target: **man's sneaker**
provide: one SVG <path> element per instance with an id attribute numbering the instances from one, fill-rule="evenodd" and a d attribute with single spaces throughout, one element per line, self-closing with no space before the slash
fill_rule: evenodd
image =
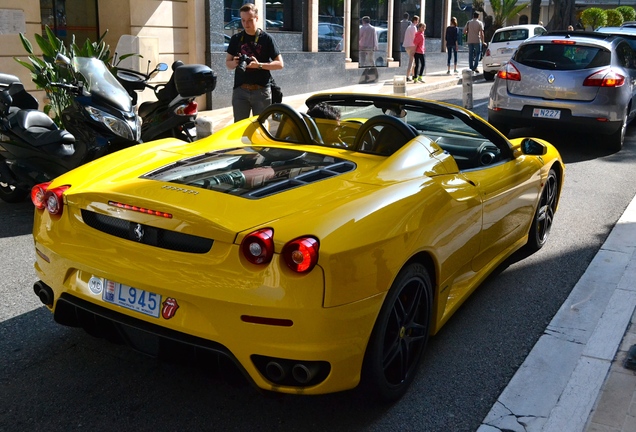
<path id="1" fill-rule="evenodd" d="M 478 69 L 475 69 L 474 72 L 478 74 L 480 73 Z"/>

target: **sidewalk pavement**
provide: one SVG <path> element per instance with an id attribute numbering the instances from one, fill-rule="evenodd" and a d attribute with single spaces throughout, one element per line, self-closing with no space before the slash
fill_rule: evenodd
<path id="1" fill-rule="evenodd" d="M 628 207 L 587 269 L 528 356 L 499 397 L 476 432 L 636 432 L 636 372 L 624 367 L 623 363 L 631 346 L 636 345 L 636 207 L 636 198 Z M 427 73 L 424 84 L 406 83 L 406 96 L 421 97 L 434 90 L 461 84 L 462 73 L 447 75 L 443 63 L 440 72 Z M 324 92 L 353 92 L 393 94 L 393 80 L 354 85 L 343 88 L 324 90 Z M 232 107 L 200 112 L 199 116 L 211 119 L 215 131 L 233 122 Z M 310 94 L 284 96 L 283 102 L 302 112 L 308 108 L 303 104 Z M 464 69 L 467 65 L 460 62 L 458 69 Z"/>

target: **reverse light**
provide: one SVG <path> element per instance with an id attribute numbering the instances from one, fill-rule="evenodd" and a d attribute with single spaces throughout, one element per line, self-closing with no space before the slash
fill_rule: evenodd
<path id="1" fill-rule="evenodd" d="M 270 262 L 274 254 L 273 230 L 270 228 L 265 228 L 253 232 L 247 235 L 243 240 L 241 244 L 241 249 L 244 256 L 250 263 L 257 264 L 266 264 Z"/>
<path id="2" fill-rule="evenodd" d="M 611 69 L 605 69 L 588 76 L 584 81 L 583 86 L 604 87 L 619 87 L 625 84 L 625 77 L 615 71 Z"/>
<path id="3" fill-rule="evenodd" d="M 318 260 L 319 244 L 318 240 L 312 237 L 302 237 L 291 241 L 284 246 L 282 251 L 282 255 L 288 267 L 292 270 L 299 273 L 303 273 L 311 271 L 315 266 Z"/>
<path id="4" fill-rule="evenodd" d="M 53 215 L 61 215 L 63 211 L 63 195 L 66 190 L 70 188 L 70 185 L 63 185 L 49 190 L 50 181 L 46 183 L 38 184 L 32 188 L 31 195 L 32 201 L 36 208 L 41 209 L 46 208 L 49 213 Z"/>
<path id="5" fill-rule="evenodd" d="M 497 72 L 497 76 L 501 79 L 506 80 L 516 81 L 520 81 L 521 77 L 520 73 L 516 67 L 511 63 L 507 63 Z"/>
<path id="6" fill-rule="evenodd" d="M 174 109 L 174 113 L 177 115 L 183 116 L 187 116 L 196 115 L 198 112 L 198 105 L 196 101 L 192 101 L 187 104 L 184 104 L 180 105 Z"/>

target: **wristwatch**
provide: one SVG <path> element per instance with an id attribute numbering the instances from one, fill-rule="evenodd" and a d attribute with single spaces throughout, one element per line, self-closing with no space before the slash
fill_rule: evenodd
<path id="1" fill-rule="evenodd" d="M 259 70 L 262 70 L 263 68 L 263 64 L 261 64 L 263 63 L 259 64 Z"/>

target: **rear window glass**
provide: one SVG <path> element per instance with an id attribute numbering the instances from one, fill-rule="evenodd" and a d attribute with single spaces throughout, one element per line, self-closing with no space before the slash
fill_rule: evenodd
<path id="1" fill-rule="evenodd" d="M 546 44 L 530 44 L 523 46 L 518 49 L 514 60 L 524 65 L 539 69 L 554 70 L 575 70 L 600 67 L 609 65 L 611 58 L 610 52 L 599 47 L 579 45 L 569 45 L 548 43 Z"/>
<path id="2" fill-rule="evenodd" d="M 528 38 L 528 29 L 517 29 L 513 30 L 502 31 L 497 33 L 493 36 L 493 42 L 504 42 L 517 41 L 524 40 Z"/>

